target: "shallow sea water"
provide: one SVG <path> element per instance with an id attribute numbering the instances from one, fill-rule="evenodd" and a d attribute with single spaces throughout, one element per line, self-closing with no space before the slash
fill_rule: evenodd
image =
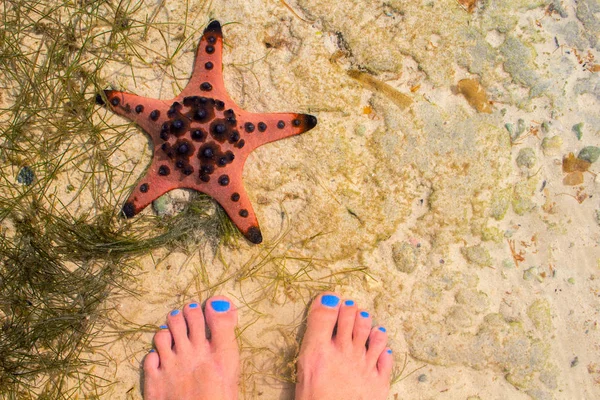
<path id="1" fill-rule="evenodd" d="M 139 259 L 143 296 L 109 300 L 128 322 L 160 326 L 169 310 L 217 292 L 231 296 L 239 307 L 243 358 L 241 398 L 291 399 L 291 368 L 305 306 L 320 289 L 334 289 L 368 309 L 389 332 L 401 379 L 393 385 L 389 399 L 590 399 L 600 397 L 600 275 L 600 207 L 595 162 L 583 176 L 583 182 L 574 186 L 564 184 L 563 158 L 588 146 L 600 146 L 600 5 L 597 0 L 477 2 L 471 13 L 458 1 L 298 0 L 294 2 L 216 1 L 191 6 L 191 24 L 200 32 L 210 17 L 225 23 L 224 73 L 226 86 L 235 100 L 250 112 L 293 111 L 316 114 L 319 125 L 303 135 L 261 147 L 249 159 L 244 170 L 245 186 L 253 202 L 266 242 L 258 247 L 244 242 L 217 250 L 208 245 L 192 255 L 177 252 L 156 254 Z M 108 345 L 113 361 L 95 372 L 114 383 L 104 398 L 139 398 L 139 365 L 151 343 L 150 331 Z M 150 65 L 135 71 L 115 61 L 105 67 L 106 78 L 113 86 L 150 97 L 170 98 L 178 87 Z M 139 132 L 114 156 L 125 160 L 141 174 L 149 158 L 146 137 Z M 173 65 L 182 86 L 191 69 L 195 39 L 191 41 Z M 173 22 L 182 18 L 186 5 L 178 2 L 162 7 L 158 19 Z M 460 80 L 471 79 L 487 98 L 460 91 Z M 360 71 L 376 79 L 367 84 L 351 71 Z M 159 36 L 149 35 L 145 46 L 159 46 Z M 177 31 L 167 36 L 175 44 Z"/>

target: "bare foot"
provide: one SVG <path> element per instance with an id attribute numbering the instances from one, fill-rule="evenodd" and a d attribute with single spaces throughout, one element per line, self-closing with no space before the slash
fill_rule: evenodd
<path id="1" fill-rule="evenodd" d="M 175 310 L 168 315 L 167 322 L 168 326 L 163 326 L 154 336 L 155 351 L 151 351 L 144 360 L 144 400 L 237 400 L 239 372 L 239 353 L 234 329 L 237 322 L 237 311 L 230 300 L 222 296 L 216 296 L 207 300 L 204 315 L 198 303 L 192 303 L 185 306 L 182 312 Z M 205 322 L 211 333 L 211 337 L 207 338 L 205 332 Z"/>
<path id="2" fill-rule="evenodd" d="M 302 344 L 298 361 L 298 381 L 296 385 L 296 400 L 385 400 L 389 394 L 390 378 L 393 363 L 391 351 L 387 345 L 387 335 L 383 327 L 371 327 L 372 318 L 365 310 L 358 309 L 352 300 L 343 300 L 336 294 L 327 292 L 316 297 L 311 306 L 308 317 L 307 328 Z"/>

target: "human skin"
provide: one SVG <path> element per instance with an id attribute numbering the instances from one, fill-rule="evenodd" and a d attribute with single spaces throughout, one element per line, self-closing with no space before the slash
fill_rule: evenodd
<path id="1" fill-rule="evenodd" d="M 365 310 L 358 308 L 353 300 L 342 300 L 338 294 L 326 292 L 317 296 L 311 304 L 307 319 L 307 325 L 298 360 L 298 379 L 295 400 L 386 400 L 389 390 L 389 384 L 393 361 L 391 351 L 387 345 L 387 334 L 382 326 L 372 327 L 372 316 Z M 144 400 L 236 400 L 238 396 L 239 370 L 239 351 L 236 338 L 237 310 L 232 301 L 221 295 L 207 300 L 204 312 L 198 303 L 187 304 L 182 311 L 174 310 L 167 316 L 167 323 L 155 334 L 154 343 L 156 350 L 151 351 L 144 360 Z M 206 335 L 208 329 L 210 337 Z"/>

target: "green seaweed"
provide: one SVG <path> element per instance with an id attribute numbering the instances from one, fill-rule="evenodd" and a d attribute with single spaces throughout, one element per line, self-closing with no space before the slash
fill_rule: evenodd
<path id="1" fill-rule="evenodd" d="M 152 22 L 161 5 L 150 16 L 139 1 L 31 1 L 16 0 L 4 2 L 0 14 L 4 26 L 0 34 L 0 399 L 69 399 L 79 397 L 94 398 L 102 394 L 111 383 L 93 374 L 93 365 L 107 362 L 109 356 L 101 351 L 99 337 L 106 334 L 105 328 L 114 322 L 105 300 L 121 292 L 133 294 L 131 282 L 135 277 L 135 258 L 159 248 L 188 251 L 207 241 L 217 244 L 234 243 L 240 236 L 222 209 L 206 196 L 197 196 L 180 215 L 162 218 L 143 216 L 131 221 L 120 218 L 119 211 L 132 179 L 131 166 L 122 165 L 117 155 L 129 137 L 127 125 L 108 124 L 94 102 L 95 94 L 108 86 L 100 79 L 102 69 L 110 62 L 148 64 L 140 55 L 143 37 L 152 29 L 165 28 Z M 185 30 L 179 41 L 184 44 L 190 38 Z"/>

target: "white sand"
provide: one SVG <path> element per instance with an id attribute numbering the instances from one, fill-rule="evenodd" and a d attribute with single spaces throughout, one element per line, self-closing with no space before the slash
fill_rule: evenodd
<path id="1" fill-rule="evenodd" d="M 305 305 L 319 289 L 334 288 L 373 312 L 378 322 L 387 326 L 399 368 L 408 355 L 401 381 L 393 385 L 389 399 L 600 399 L 599 286 L 600 241 L 598 191 L 594 173 L 585 173 L 583 185 L 564 186 L 561 160 L 566 154 L 600 144 L 600 73 L 587 71 L 576 57 L 598 56 L 600 28 L 598 0 L 562 1 L 567 16 L 547 12 L 546 0 L 482 1 L 471 15 L 456 1 L 299 0 L 288 3 L 296 15 L 280 1 L 218 1 L 192 7 L 188 24 L 199 31 L 174 60 L 178 86 L 183 86 L 190 73 L 195 42 L 209 17 L 235 24 L 225 25 L 225 80 L 232 97 L 248 110 L 310 112 L 318 116 L 318 126 L 306 134 L 259 148 L 245 165 L 245 186 L 254 204 L 266 243 L 257 247 L 241 241 L 236 248 L 206 249 L 189 257 L 175 253 L 159 262 L 163 253 L 141 259 L 143 297 L 114 299 L 125 319 L 137 324 L 161 325 L 168 310 L 216 292 L 232 296 L 241 309 L 241 340 L 245 350 L 243 399 L 291 398 L 289 385 L 278 380 L 287 374 L 282 355 L 290 361 Z M 150 345 L 152 333 L 121 339 L 107 348 L 115 359 L 102 374 L 115 383 L 104 398 L 139 398 L 139 365 Z M 179 89 L 158 63 L 136 69 L 136 86 L 129 67 L 115 63 L 105 68 L 107 83 L 141 95 L 169 98 Z M 349 69 L 364 70 L 414 100 L 410 108 L 400 109 L 389 95 L 377 93 L 347 75 Z M 454 88 L 463 78 L 479 79 L 492 103 L 492 114 L 478 113 Z M 140 175 L 150 157 L 145 136 L 140 133 L 132 137 L 120 157 L 129 158 Z M 158 21 L 182 21 L 186 2 L 171 2 L 157 14 Z M 517 155 L 528 147 L 537 158 L 530 168 L 516 166 Z M 522 118 L 525 131 L 512 145 L 505 123 L 516 127 Z M 155 30 L 142 44 L 158 52 L 165 50 Z M 164 26 L 169 47 L 178 44 L 176 26 Z M 563 144 L 543 151 L 542 139 L 559 136 Z M 570 127 L 583 121 L 583 137 L 579 141 Z M 366 273 L 330 274 L 350 268 L 366 268 Z M 274 276 L 290 278 L 287 285 L 271 286 Z M 522 258 L 516 266 L 508 242 Z M 260 260 L 267 255 L 280 257 L 261 265 Z M 242 281 L 240 271 L 249 271 L 258 268 Z M 302 267 L 310 273 L 290 277 Z M 222 277 L 238 277 L 219 286 Z M 154 12 L 155 3 L 139 14 Z"/>

